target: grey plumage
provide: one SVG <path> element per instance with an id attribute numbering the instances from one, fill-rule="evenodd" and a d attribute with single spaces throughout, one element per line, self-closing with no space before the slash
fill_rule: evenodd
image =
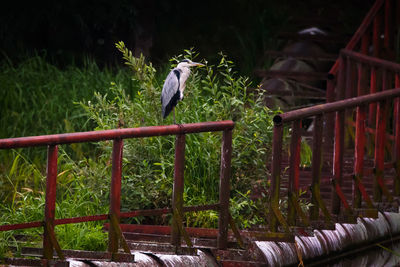
<path id="1" fill-rule="evenodd" d="M 166 118 L 172 110 L 172 108 L 176 106 L 178 100 L 182 100 L 180 98 L 180 89 L 179 91 L 180 83 L 180 71 L 175 68 L 174 70 L 169 73 L 165 81 L 162 92 L 161 96 L 162 110 L 162 114 L 163 118 Z"/>
<path id="2" fill-rule="evenodd" d="M 204 66 L 203 64 L 195 62 L 186 59 L 181 62 L 170 72 L 165 80 L 161 95 L 162 113 L 163 118 L 165 118 L 169 115 L 172 110 L 174 110 L 174 124 L 175 122 L 175 107 L 179 101 L 183 99 L 183 93 L 186 85 L 186 81 L 190 73 L 190 67 L 195 66 Z"/>

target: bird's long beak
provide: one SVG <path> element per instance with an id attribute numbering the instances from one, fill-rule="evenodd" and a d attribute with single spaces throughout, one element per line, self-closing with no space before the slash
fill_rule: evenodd
<path id="1" fill-rule="evenodd" d="M 202 66 L 206 66 L 204 64 L 196 62 L 192 62 L 191 65 L 193 66 L 197 66 L 201 67 Z"/>

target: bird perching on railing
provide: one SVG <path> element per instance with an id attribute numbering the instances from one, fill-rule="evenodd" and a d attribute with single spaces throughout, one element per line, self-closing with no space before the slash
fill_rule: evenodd
<path id="1" fill-rule="evenodd" d="M 184 59 L 170 72 L 165 80 L 161 95 L 162 111 L 162 115 L 164 119 L 169 115 L 172 110 L 174 111 L 174 122 L 176 125 L 175 116 L 175 107 L 178 102 L 182 100 L 184 96 L 183 93 L 186 85 L 186 81 L 189 76 L 190 72 L 190 67 L 197 66 L 204 66 L 204 64 L 190 61 L 192 60 Z"/>

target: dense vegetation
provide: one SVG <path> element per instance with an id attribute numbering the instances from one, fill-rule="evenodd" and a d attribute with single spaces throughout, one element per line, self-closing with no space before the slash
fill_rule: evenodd
<path id="1" fill-rule="evenodd" d="M 1 106 L 1 137 L 22 136 L 73 131 L 109 129 L 119 127 L 135 127 L 168 124 L 172 123 L 172 115 L 163 121 L 160 114 L 160 94 L 164 78 L 171 67 L 184 57 L 204 62 L 206 67 L 193 70 L 187 84 L 184 101 L 177 106 L 177 122 L 183 123 L 232 119 L 236 122 L 233 138 L 231 212 L 242 229 L 261 223 L 265 217 L 265 209 L 262 203 L 254 203 L 249 196 L 253 183 L 266 187 L 266 172 L 265 163 L 269 155 L 272 126 L 271 119 L 274 113 L 262 105 L 262 98 L 249 91 L 250 81 L 234 72 L 234 64 L 221 54 L 217 63 L 209 63 L 190 49 L 171 59 L 171 63 L 158 71 L 142 57 L 134 58 L 121 41 L 117 46 L 130 70 L 115 70 L 99 69 L 93 61 L 87 61 L 84 68 L 71 67 L 60 69 L 48 64 L 43 58 L 34 57 L 15 67 L 10 62 L 1 66 L 0 81 L 5 90 L 0 90 L 5 104 Z M 57 198 L 57 218 L 107 213 L 111 167 L 110 163 L 111 141 L 95 144 L 60 146 Z M 174 136 L 125 140 L 124 144 L 122 210 L 146 209 L 170 206 L 174 158 Z M 45 173 L 45 148 L 0 151 L 0 197 L 5 200 L 0 207 L 0 220 L 2 224 L 41 220 L 43 216 Z M 221 133 L 189 134 L 186 139 L 185 188 L 184 196 L 185 206 L 217 202 L 218 188 Z M 63 248 L 86 249 L 106 249 L 106 236 L 102 230 L 102 222 L 56 226 L 56 233 Z M 213 210 L 186 215 L 187 226 L 216 227 L 217 215 Z M 132 222 L 169 224 L 169 216 L 149 218 L 138 217 L 125 222 Z M 39 245 L 37 235 L 42 229 L 31 229 L 22 232 L 31 236 L 31 245 Z M 10 232 L 1 232 L 0 244 L 7 240 L 12 244 L 13 237 Z M 5 248 L 0 246 L 0 252 L 5 253 Z"/>
<path id="2" fill-rule="evenodd" d="M 89 130 L 93 128 L 83 110 L 75 103 L 84 99 L 92 99 L 94 91 L 105 93 L 111 81 L 121 83 L 128 92 L 133 89 L 129 72 L 125 69 L 112 70 L 99 68 L 93 61 L 87 59 L 83 69 L 72 65 L 64 69 L 60 69 L 50 64 L 42 57 L 36 56 L 28 58 L 20 64 L 14 65 L 12 61 L 3 62 L 0 68 L 0 82 L 1 86 L 0 95 L 1 102 L 0 109 L 0 138 Z M 43 214 L 45 179 L 45 165 L 46 153 L 45 148 L 34 148 L 34 149 L 0 150 L 0 220 L 2 224 L 42 220 Z M 107 208 L 102 205 L 99 197 L 93 189 L 85 185 L 96 182 L 87 179 L 79 170 L 85 161 L 97 154 L 91 145 L 73 145 L 60 147 L 57 204 L 57 218 L 70 217 L 107 212 Z M 69 225 L 55 228 L 64 248 L 105 248 L 104 237 L 101 224 L 92 224 Z M 9 240 L 13 237 L 10 232 L 0 232 L 0 252 L 4 252 L 6 244 L 5 239 Z M 37 245 L 38 235 L 43 229 L 33 229 L 22 232 L 32 236 L 32 242 Z"/>

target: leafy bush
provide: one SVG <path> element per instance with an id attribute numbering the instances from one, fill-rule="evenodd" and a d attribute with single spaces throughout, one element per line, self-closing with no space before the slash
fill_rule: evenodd
<path id="1" fill-rule="evenodd" d="M 231 61 L 221 54 L 219 63 L 215 66 L 204 60 L 205 68 L 194 69 L 186 84 L 185 99 L 176 106 L 177 123 L 186 123 L 225 120 L 231 119 L 235 121 L 233 140 L 232 171 L 232 192 L 247 192 L 256 180 L 265 180 L 266 172 L 265 163 L 270 152 L 272 132 L 272 118 L 274 113 L 264 106 L 261 99 L 248 91 L 250 84 L 249 78 L 238 76 Z M 94 101 L 80 102 L 90 119 L 97 125 L 96 130 L 107 129 L 118 127 L 137 127 L 167 124 L 172 122 L 172 115 L 163 121 L 161 117 L 160 95 L 164 78 L 167 73 L 162 73 L 158 76 L 151 63 L 146 63 L 144 57 L 135 58 L 122 41 L 116 45 L 122 53 L 125 61 L 132 71 L 134 84 L 139 88 L 136 95 L 129 94 L 121 84 L 112 82 L 108 94 L 95 93 Z M 122 204 L 124 210 L 165 207 L 169 206 L 172 192 L 174 157 L 174 136 L 167 137 L 155 137 L 125 140 L 123 164 L 123 196 Z M 221 133 L 202 133 L 186 135 L 185 166 L 185 185 L 184 200 L 186 205 L 194 205 L 217 202 L 218 196 Z M 185 50 L 185 53 L 171 59 L 172 67 L 184 58 L 195 60 L 200 56 L 192 50 Z M 101 156 L 109 160 L 111 152 L 111 142 L 99 143 L 99 149 L 104 152 Z M 209 211 L 209 219 L 203 219 L 202 226 L 216 226 L 216 217 Z M 198 221 L 192 224 L 199 225 Z"/>

